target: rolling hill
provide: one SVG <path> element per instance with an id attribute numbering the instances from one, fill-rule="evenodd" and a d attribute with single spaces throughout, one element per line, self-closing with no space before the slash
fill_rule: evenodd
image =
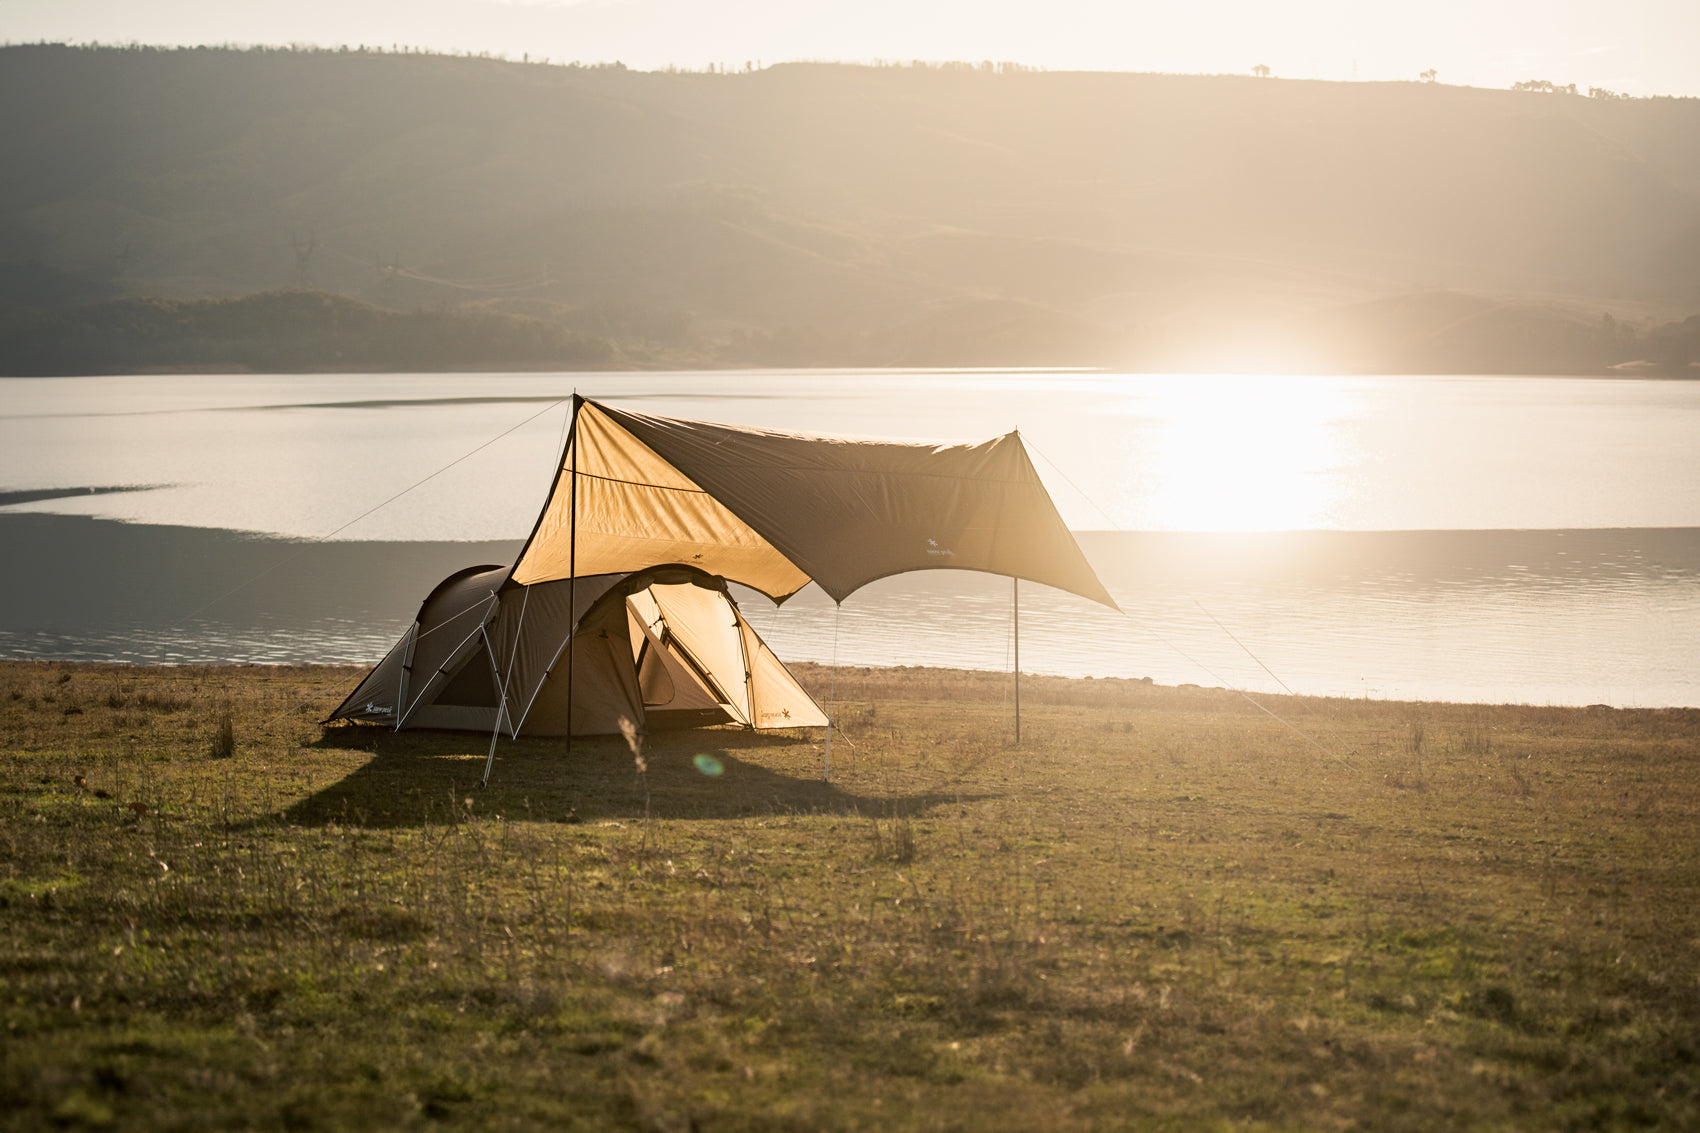
<path id="1" fill-rule="evenodd" d="M 1127 365 L 1140 367 L 1593 372 L 1628 361 L 1685 373 L 1700 331 L 1676 321 L 1700 309 L 1700 101 L 1606 99 L 1418 84 L 1344 84 L 1213 77 L 795 64 L 736 74 L 663 73 L 353 51 L 90 49 L 46 45 L 0 48 L 0 356 L 9 371 L 124 367 L 139 302 L 174 301 L 186 327 L 234 296 L 290 309 L 293 350 L 249 350 L 260 366 L 333 367 L 350 353 L 302 347 L 319 333 L 299 310 L 372 310 L 440 320 L 449 336 L 506 329 L 532 345 L 490 353 L 490 364 L 632 365 L 681 364 Z M 409 364 L 370 339 L 351 347 L 365 365 Z M 394 340 L 399 322 L 362 313 L 367 322 Z M 147 364 L 173 365 L 168 334 Z M 91 326 L 106 353 L 77 353 Z M 268 292 L 329 292 L 314 303 Z M 188 364 L 218 364 L 203 342 Z M 481 347 L 467 346 L 452 364 L 473 365 Z"/>

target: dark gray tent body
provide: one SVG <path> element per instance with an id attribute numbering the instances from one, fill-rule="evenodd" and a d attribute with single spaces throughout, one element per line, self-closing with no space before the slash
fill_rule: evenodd
<path id="1" fill-rule="evenodd" d="M 508 580 L 508 567 L 480 566 L 459 571 L 440 583 L 423 602 L 414 624 L 330 718 L 383 723 L 395 728 L 434 728 L 551 736 L 615 734 L 625 719 L 641 731 L 729 723 L 760 729 L 826 725 L 825 715 L 745 621 L 722 580 L 690 567 L 670 566 L 523 586 Z"/>

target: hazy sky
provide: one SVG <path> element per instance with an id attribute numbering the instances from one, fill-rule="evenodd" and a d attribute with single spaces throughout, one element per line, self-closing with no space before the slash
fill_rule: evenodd
<path id="1" fill-rule="evenodd" d="M 11 42 L 279 43 L 408 45 L 436 50 L 501 53 L 587 62 L 619 60 L 639 69 L 796 60 L 1008 60 L 1050 68 L 1242 74 L 1261 62 L 1283 78 L 1409 79 L 1432 67 L 1443 82 L 1500 88 L 1529 77 L 1635 93 L 1700 96 L 1700 0 L 1292 0 L 1278 4 L 1260 0 L 673 0 L 0 0 L 0 40 Z"/>

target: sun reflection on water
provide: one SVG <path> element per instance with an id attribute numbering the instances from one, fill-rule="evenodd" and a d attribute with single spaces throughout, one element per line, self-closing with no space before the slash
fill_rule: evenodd
<path id="1" fill-rule="evenodd" d="M 1210 531 L 1295 530 L 1336 526 L 1352 484 L 1339 474 L 1351 455 L 1353 400 L 1348 383 L 1237 375 L 1138 378 L 1129 381 L 1125 411 L 1144 420 L 1139 430 L 1144 446 L 1127 471 L 1140 480 L 1142 510 L 1131 526 L 1144 529 Z"/>

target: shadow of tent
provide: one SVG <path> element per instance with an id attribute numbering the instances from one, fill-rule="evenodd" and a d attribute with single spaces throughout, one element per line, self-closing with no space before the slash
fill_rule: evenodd
<path id="1" fill-rule="evenodd" d="M 502 741 L 502 773 L 487 790 L 479 787 L 488 741 L 462 733 L 413 731 L 401 733 L 370 727 L 328 728 L 316 747 L 368 750 L 374 757 L 351 774 L 287 808 L 279 817 L 296 825 L 338 824 L 378 828 L 437 825 L 467 816 L 550 822 L 641 819 L 702 819 L 719 820 L 770 814 L 856 814 L 880 818 L 914 816 L 941 804 L 974 801 L 987 796 L 928 792 L 894 796 L 855 794 L 809 774 L 820 765 L 818 747 L 790 736 L 725 729 L 703 729 L 664 733 L 646 738 L 643 750 L 649 773 L 639 776 L 630 750 L 618 736 L 575 740 L 570 758 L 561 739 L 529 738 Z M 795 773 L 774 769 L 771 764 L 790 765 Z"/>

